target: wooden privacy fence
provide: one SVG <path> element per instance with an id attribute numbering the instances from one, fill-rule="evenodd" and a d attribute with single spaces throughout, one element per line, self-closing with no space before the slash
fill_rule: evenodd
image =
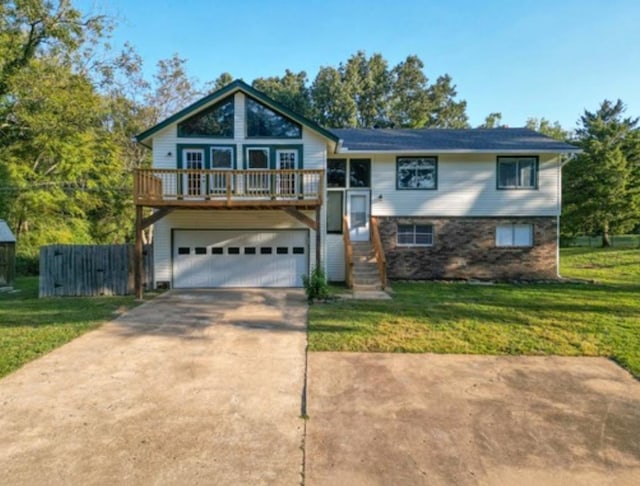
<path id="1" fill-rule="evenodd" d="M 39 297 L 62 296 L 81 296 L 126 295 L 134 292 L 134 246 L 129 243 L 119 245 L 51 245 L 40 248 L 40 268 Z M 153 254 L 151 245 L 146 245 L 143 251 L 143 285 L 147 288 L 151 287 L 153 280 Z"/>

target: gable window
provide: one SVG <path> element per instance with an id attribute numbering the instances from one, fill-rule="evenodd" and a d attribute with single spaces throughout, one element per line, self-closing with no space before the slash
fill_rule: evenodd
<path id="1" fill-rule="evenodd" d="M 497 157 L 497 185 L 498 189 L 533 189 L 537 188 L 537 181 L 538 161 L 538 157 Z"/>
<path id="2" fill-rule="evenodd" d="M 347 161 L 344 159 L 327 159 L 327 187 L 332 188 L 346 188 L 346 175 Z"/>
<path id="3" fill-rule="evenodd" d="M 343 209 L 344 199 L 344 191 L 327 191 L 326 223 L 327 233 L 341 234 L 342 232 L 344 208 Z"/>
<path id="4" fill-rule="evenodd" d="M 529 224 L 506 224 L 504 225 L 498 225 L 496 229 L 496 246 L 501 247 L 531 247 L 533 244 L 533 225 Z"/>
<path id="5" fill-rule="evenodd" d="M 302 126 L 259 102 L 247 96 L 246 101 L 246 113 L 247 137 L 252 138 L 301 138 L 302 134 Z"/>
<path id="6" fill-rule="evenodd" d="M 400 190 L 433 190 L 437 189 L 437 157 L 398 157 L 396 164 L 396 187 Z"/>
<path id="7" fill-rule="evenodd" d="M 206 109 L 199 112 L 183 121 L 178 124 L 178 137 L 207 137 L 230 138 L 234 137 L 234 102 L 233 95 L 221 101 Z"/>
<path id="8" fill-rule="evenodd" d="M 433 246 L 433 225 L 429 224 L 398 224 L 397 231 L 397 246 Z"/>

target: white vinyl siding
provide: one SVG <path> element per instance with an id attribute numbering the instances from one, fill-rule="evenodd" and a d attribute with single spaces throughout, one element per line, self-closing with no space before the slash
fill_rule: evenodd
<path id="1" fill-rule="evenodd" d="M 342 282 L 345 280 L 344 257 L 344 248 L 343 235 L 335 234 L 329 234 L 326 236 L 327 258 L 326 267 L 327 271 L 326 275 L 328 280 L 334 282 Z"/>
<path id="2" fill-rule="evenodd" d="M 560 212 L 560 165 L 557 155 L 543 155 L 539 156 L 538 190 L 517 191 L 499 190 L 496 183 L 497 154 L 452 154 L 438 155 L 438 185 L 436 190 L 424 191 L 396 190 L 396 154 L 372 154 L 372 216 L 461 216 L 557 216 Z"/>

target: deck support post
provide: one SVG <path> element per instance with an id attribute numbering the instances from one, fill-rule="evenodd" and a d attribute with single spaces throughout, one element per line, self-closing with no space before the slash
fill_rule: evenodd
<path id="1" fill-rule="evenodd" d="M 321 205 L 316 206 L 316 213 L 315 217 L 316 223 L 315 235 L 316 239 L 315 255 L 316 259 L 316 268 L 319 269 L 321 268 L 321 224 L 320 220 L 321 216 Z"/>
<path id="2" fill-rule="evenodd" d="M 136 206 L 135 240 L 134 263 L 134 283 L 136 299 L 141 300 L 143 299 L 143 284 L 142 280 L 143 266 L 143 243 L 142 239 L 143 223 L 143 206 Z"/>

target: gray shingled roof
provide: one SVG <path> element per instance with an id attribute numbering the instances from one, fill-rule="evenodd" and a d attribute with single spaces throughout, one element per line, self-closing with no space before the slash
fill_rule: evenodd
<path id="1" fill-rule="evenodd" d="M 5 221 L 0 219 L 0 242 L 3 243 L 12 242 L 16 242 L 15 236 L 14 236 L 9 227 Z"/>
<path id="2" fill-rule="evenodd" d="M 530 129 L 524 128 L 497 128 L 493 129 L 332 129 L 331 131 L 342 139 L 342 147 L 350 151 L 383 151 L 468 152 L 479 151 L 504 152 L 579 152 L 578 148 L 572 145 L 555 140 Z"/>

